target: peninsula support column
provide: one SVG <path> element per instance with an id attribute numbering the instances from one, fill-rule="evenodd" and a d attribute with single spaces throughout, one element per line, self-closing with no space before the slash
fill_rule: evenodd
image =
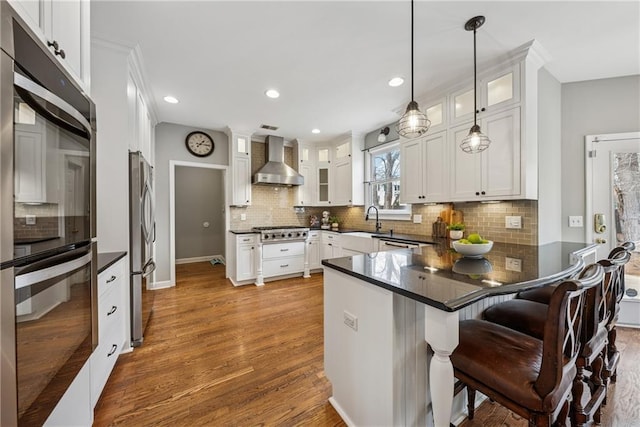
<path id="1" fill-rule="evenodd" d="M 459 342 L 459 316 L 457 311 L 449 312 L 425 305 L 425 339 L 434 351 L 434 355 L 430 362 L 429 373 L 430 390 L 435 427 L 449 427 L 453 402 L 454 378 L 453 367 L 449 357 L 457 346 Z"/>

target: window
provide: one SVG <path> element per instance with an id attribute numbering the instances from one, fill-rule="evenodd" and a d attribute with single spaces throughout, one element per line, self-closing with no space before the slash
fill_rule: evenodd
<path id="1" fill-rule="evenodd" d="M 369 195 L 370 204 L 377 207 L 379 211 L 380 218 L 385 219 L 410 219 L 411 211 L 410 205 L 400 203 L 400 194 L 401 190 L 400 185 L 401 164 L 400 157 L 400 145 L 397 143 L 392 145 L 387 144 L 380 148 L 370 151 L 369 155 L 370 157 L 369 168 L 370 172 Z"/>

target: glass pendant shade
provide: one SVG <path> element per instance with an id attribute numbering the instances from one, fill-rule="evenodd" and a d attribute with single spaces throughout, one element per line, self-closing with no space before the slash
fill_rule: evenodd
<path id="1" fill-rule="evenodd" d="M 488 148 L 491 143 L 488 137 L 481 132 L 480 127 L 475 123 L 471 128 L 468 135 L 461 141 L 460 147 L 465 153 L 474 154 L 479 153 L 483 151 Z"/>
<path id="2" fill-rule="evenodd" d="M 431 123 L 427 116 L 419 110 L 417 102 L 411 101 L 408 105 L 405 113 L 401 118 L 397 126 L 398 134 L 403 137 L 408 138 L 415 138 L 425 134 L 428 130 Z"/>

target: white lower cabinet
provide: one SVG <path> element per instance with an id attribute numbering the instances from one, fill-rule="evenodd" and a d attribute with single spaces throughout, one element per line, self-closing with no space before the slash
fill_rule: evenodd
<path id="1" fill-rule="evenodd" d="M 237 242 L 236 251 L 236 277 L 237 281 L 252 280 L 256 278 L 256 251 L 255 247 L 257 242 L 257 235 L 243 235 L 237 237 L 236 242 Z"/>
<path id="2" fill-rule="evenodd" d="M 320 231 L 314 230 L 316 231 L 310 231 L 307 243 L 308 261 L 310 271 L 311 270 L 319 269 L 322 268 L 321 261 L 321 248 Z"/>
<path id="3" fill-rule="evenodd" d="M 262 266 L 263 276 L 266 278 L 291 274 L 302 273 L 304 270 L 305 242 L 301 241 L 289 242 L 264 244 L 262 252 Z"/>
<path id="4" fill-rule="evenodd" d="M 93 422 L 93 406 L 90 392 L 91 384 L 91 363 L 87 362 L 79 372 L 45 422 L 43 426 L 52 427 L 91 426 Z"/>
<path id="5" fill-rule="evenodd" d="M 321 239 L 322 248 L 321 255 L 321 259 L 327 259 L 334 258 L 342 256 L 342 250 L 340 240 L 340 234 L 335 232 L 323 231 Z"/>
<path id="6" fill-rule="evenodd" d="M 91 407 L 94 407 L 98 400 L 121 351 L 125 343 L 126 338 L 125 327 L 125 302 L 124 293 L 128 286 L 128 278 L 126 274 L 125 261 L 128 257 L 124 257 L 98 275 L 98 346 L 91 356 Z"/>

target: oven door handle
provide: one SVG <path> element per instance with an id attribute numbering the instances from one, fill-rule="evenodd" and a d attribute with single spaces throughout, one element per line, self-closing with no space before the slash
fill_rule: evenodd
<path id="1" fill-rule="evenodd" d="M 60 276 L 73 271 L 88 264 L 92 261 L 92 252 L 90 250 L 84 249 L 69 252 L 69 253 L 56 256 L 34 263 L 17 272 L 15 279 L 15 289 L 18 289 L 33 285 L 40 282 Z"/>
<path id="2" fill-rule="evenodd" d="M 61 127 L 75 134 L 91 140 L 92 134 L 91 126 L 84 116 L 68 103 L 56 95 L 21 74 L 14 72 L 14 85 L 20 95 L 28 105 L 52 122 Z M 34 95 L 52 104 L 72 117 L 82 126 L 82 129 L 59 116 L 36 100 L 33 96 Z"/>

